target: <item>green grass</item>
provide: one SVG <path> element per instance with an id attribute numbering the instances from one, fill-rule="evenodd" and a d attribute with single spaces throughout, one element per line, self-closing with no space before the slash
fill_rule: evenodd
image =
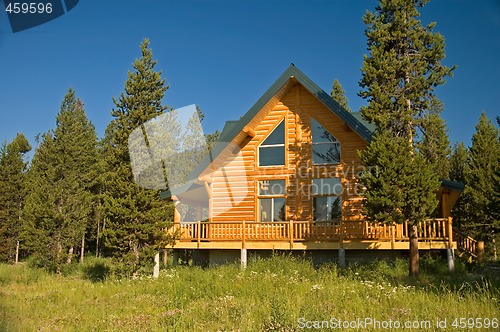
<path id="1" fill-rule="evenodd" d="M 333 318 L 349 321 L 367 317 L 379 320 L 418 321 L 430 320 L 433 325 L 428 331 L 434 331 L 436 319 L 447 319 L 448 329 L 453 330 L 451 323 L 456 318 L 500 318 L 500 294 L 498 280 L 467 272 L 461 265 L 455 274 L 446 273 L 444 262 L 423 261 L 420 279 L 412 280 L 407 278 L 407 262 L 400 260 L 393 262 L 380 261 L 367 265 L 352 266 L 342 271 L 333 264 L 315 268 L 308 262 L 293 258 L 276 256 L 268 259 L 254 259 L 243 272 L 236 264 L 204 269 L 193 267 L 178 267 L 161 271 L 159 280 L 144 276 L 134 280 L 105 277 L 110 270 L 109 262 L 102 260 L 91 260 L 82 267 L 69 269 L 65 276 L 53 275 L 26 265 L 16 266 L 0 265 L 0 331 L 253 331 L 301 331 L 298 321 L 307 322 L 329 320 Z"/>

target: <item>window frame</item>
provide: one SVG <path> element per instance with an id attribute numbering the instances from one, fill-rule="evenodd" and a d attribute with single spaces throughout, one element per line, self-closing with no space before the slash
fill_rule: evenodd
<path id="1" fill-rule="evenodd" d="M 321 193 L 321 192 L 313 194 L 313 187 L 314 180 L 332 179 L 335 178 L 339 179 L 339 183 L 340 183 L 342 187 L 342 177 L 330 177 L 326 178 L 311 178 L 311 217 L 313 222 L 316 223 L 329 224 L 336 225 L 340 224 L 343 217 L 343 187 L 341 193 L 335 193 L 334 191 L 326 193 Z M 333 197 L 335 198 L 332 203 L 334 203 L 336 199 L 340 199 L 340 217 L 335 219 L 327 220 L 316 220 L 315 215 L 315 199 L 323 197 L 327 198 L 329 197 Z"/>
<path id="2" fill-rule="evenodd" d="M 256 179 L 256 186 L 257 190 L 256 195 L 257 213 L 256 217 L 256 221 L 264 223 L 267 222 L 285 222 L 287 218 L 287 212 L 288 214 L 287 207 L 287 178 L 263 178 L 259 179 Z M 284 181 L 284 193 L 280 194 L 260 194 L 260 181 Z M 272 215 L 269 221 L 262 221 L 261 214 L 262 213 L 260 201 L 262 199 L 271 199 L 271 209 Z M 274 220 L 275 199 L 284 199 L 284 217 L 282 221 L 278 220 Z"/>
<path id="3" fill-rule="evenodd" d="M 257 167 L 283 167 L 287 165 L 287 155 L 286 150 L 287 141 L 286 136 L 287 138 L 286 132 L 287 132 L 285 116 L 278 121 L 277 125 L 273 128 L 268 133 L 257 146 Z M 278 147 L 283 147 L 283 164 L 267 165 L 261 165 L 261 148 L 275 148 Z M 276 144 L 262 145 L 275 131 L 283 123 L 283 143 Z"/>

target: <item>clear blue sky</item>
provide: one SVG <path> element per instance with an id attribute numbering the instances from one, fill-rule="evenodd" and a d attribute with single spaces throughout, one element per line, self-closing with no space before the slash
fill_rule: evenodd
<path id="1" fill-rule="evenodd" d="M 72 86 L 84 102 L 87 113 L 101 138 L 111 118 L 112 98 L 120 95 L 133 60 L 140 56 L 139 45 L 144 37 L 149 37 L 155 58 L 170 87 L 163 101 L 168 105 L 175 108 L 195 103 L 199 105 L 206 115 L 203 125 L 206 133 L 222 128 L 225 120 L 236 119 L 243 115 L 284 70 L 292 62 L 328 93 L 335 78 L 339 79 L 345 90 L 352 109 L 357 110 L 365 102 L 357 96 L 363 54 L 367 53 L 362 16 L 367 9 L 373 10 L 377 1 L 319 0 L 251 1 L 82 0 L 72 11 L 48 23 L 22 32 L 12 33 L 2 4 L 0 16 L 0 142 L 9 141 L 19 132 L 24 133 L 34 145 L 34 136 L 55 127 L 55 118 L 67 89 Z M 462 141 L 469 145 L 476 123 L 482 110 L 492 119 L 500 114 L 500 63 L 500 0 L 434 0 L 422 10 L 423 23 L 438 22 L 436 29 L 446 37 L 447 65 L 458 64 L 454 77 L 438 89 L 438 95 L 445 104 L 444 118 L 447 122 L 451 142 Z"/>

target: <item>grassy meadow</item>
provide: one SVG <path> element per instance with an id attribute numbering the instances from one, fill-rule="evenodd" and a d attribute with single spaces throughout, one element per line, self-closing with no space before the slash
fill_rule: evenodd
<path id="1" fill-rule="evenodd" d="M 365 265 L 352 265 L 342 270 L 335 265 L 314 266 L 309 262 L 286 256 L 275 256 L 271 258 L 250 260 L 247 270 L 241 270 L 237 264 L 202 269 L 197 267 L 178 267 L 162 270 L 158 281 L 146 275 L 132 280 L 109 276 L 103 280 L 100 272 L 109 271 L 105 260 L 88 259 L 82 266 L 77 265 L 62 275 L 54 275 L 24 264 L 18 266 L 0 265 L 0 331 L 281 331 L 328 330 L 337 326 L 367 330 L 381 330 L 384 324 L 411 323 L 414 331 L 455 330 L 461 319 L 480 318 L 484 326 L 489 322 L 490 331 L 495 330 L 494 319 L 500 319 L 500 295 L 499 280 L 493 276 L 468 271 L 459 263 L 455 274 L 448 273 L 444 262 L 425 260 L 421 262 L 421 276 L 416 280 L 407 279 L 407 262 L 402 260 L 391 262 L 380 261 Z M 477 322 L 462 320 L 463 324 L 473 323 L 464 330 L 489 330 L 476 326 Z M 446 318 L 446 329 L 437 329 L 436 320 L 443 326 Z M 364 319 L 372 319 L 372 325 L 358 325 L 370 322 Z M 425 325 L 429 320 L 431 327 Z"/>

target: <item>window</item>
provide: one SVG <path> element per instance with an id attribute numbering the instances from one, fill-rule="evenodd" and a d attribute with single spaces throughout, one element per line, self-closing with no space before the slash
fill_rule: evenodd
<path id="1" fill-rule="evenodd" d="M 265 180 L 263 181 L 259 181 L 258 190 L 259 195 L 258 202 L 259 207 L 258 212 L 258 221 L 264 222 L 279 221 L 286 221 L 286 213 L 285 209 L 286 203 L 286 187 L 285 180 Z"/>
<path id="2" fill-rule="evenodd" d="M 342 200 L 341 195 L 343 190 L 340 178 L 319 178 L 317 179 L 313 179 L 312 184 L 311 192 L 313 196 L 313 221 L 336 221 L 342 217 Z"/>
<path id="3" fill-rule="evenodd" d="M 312 146 L 312 158 L 313 164 L 336 164 L 340 163 L 340 142 L 326 129 L 318 122 L 313 118 L 311 118 Z"/>
<path id="4" fill-rule="evenodd" d="M 280 166 L 285 165 L 285 144 L 284 125 L 284 121 L 281 122 L 269 135 L 261 144 L 259 147 L 259 166 Z"/>

